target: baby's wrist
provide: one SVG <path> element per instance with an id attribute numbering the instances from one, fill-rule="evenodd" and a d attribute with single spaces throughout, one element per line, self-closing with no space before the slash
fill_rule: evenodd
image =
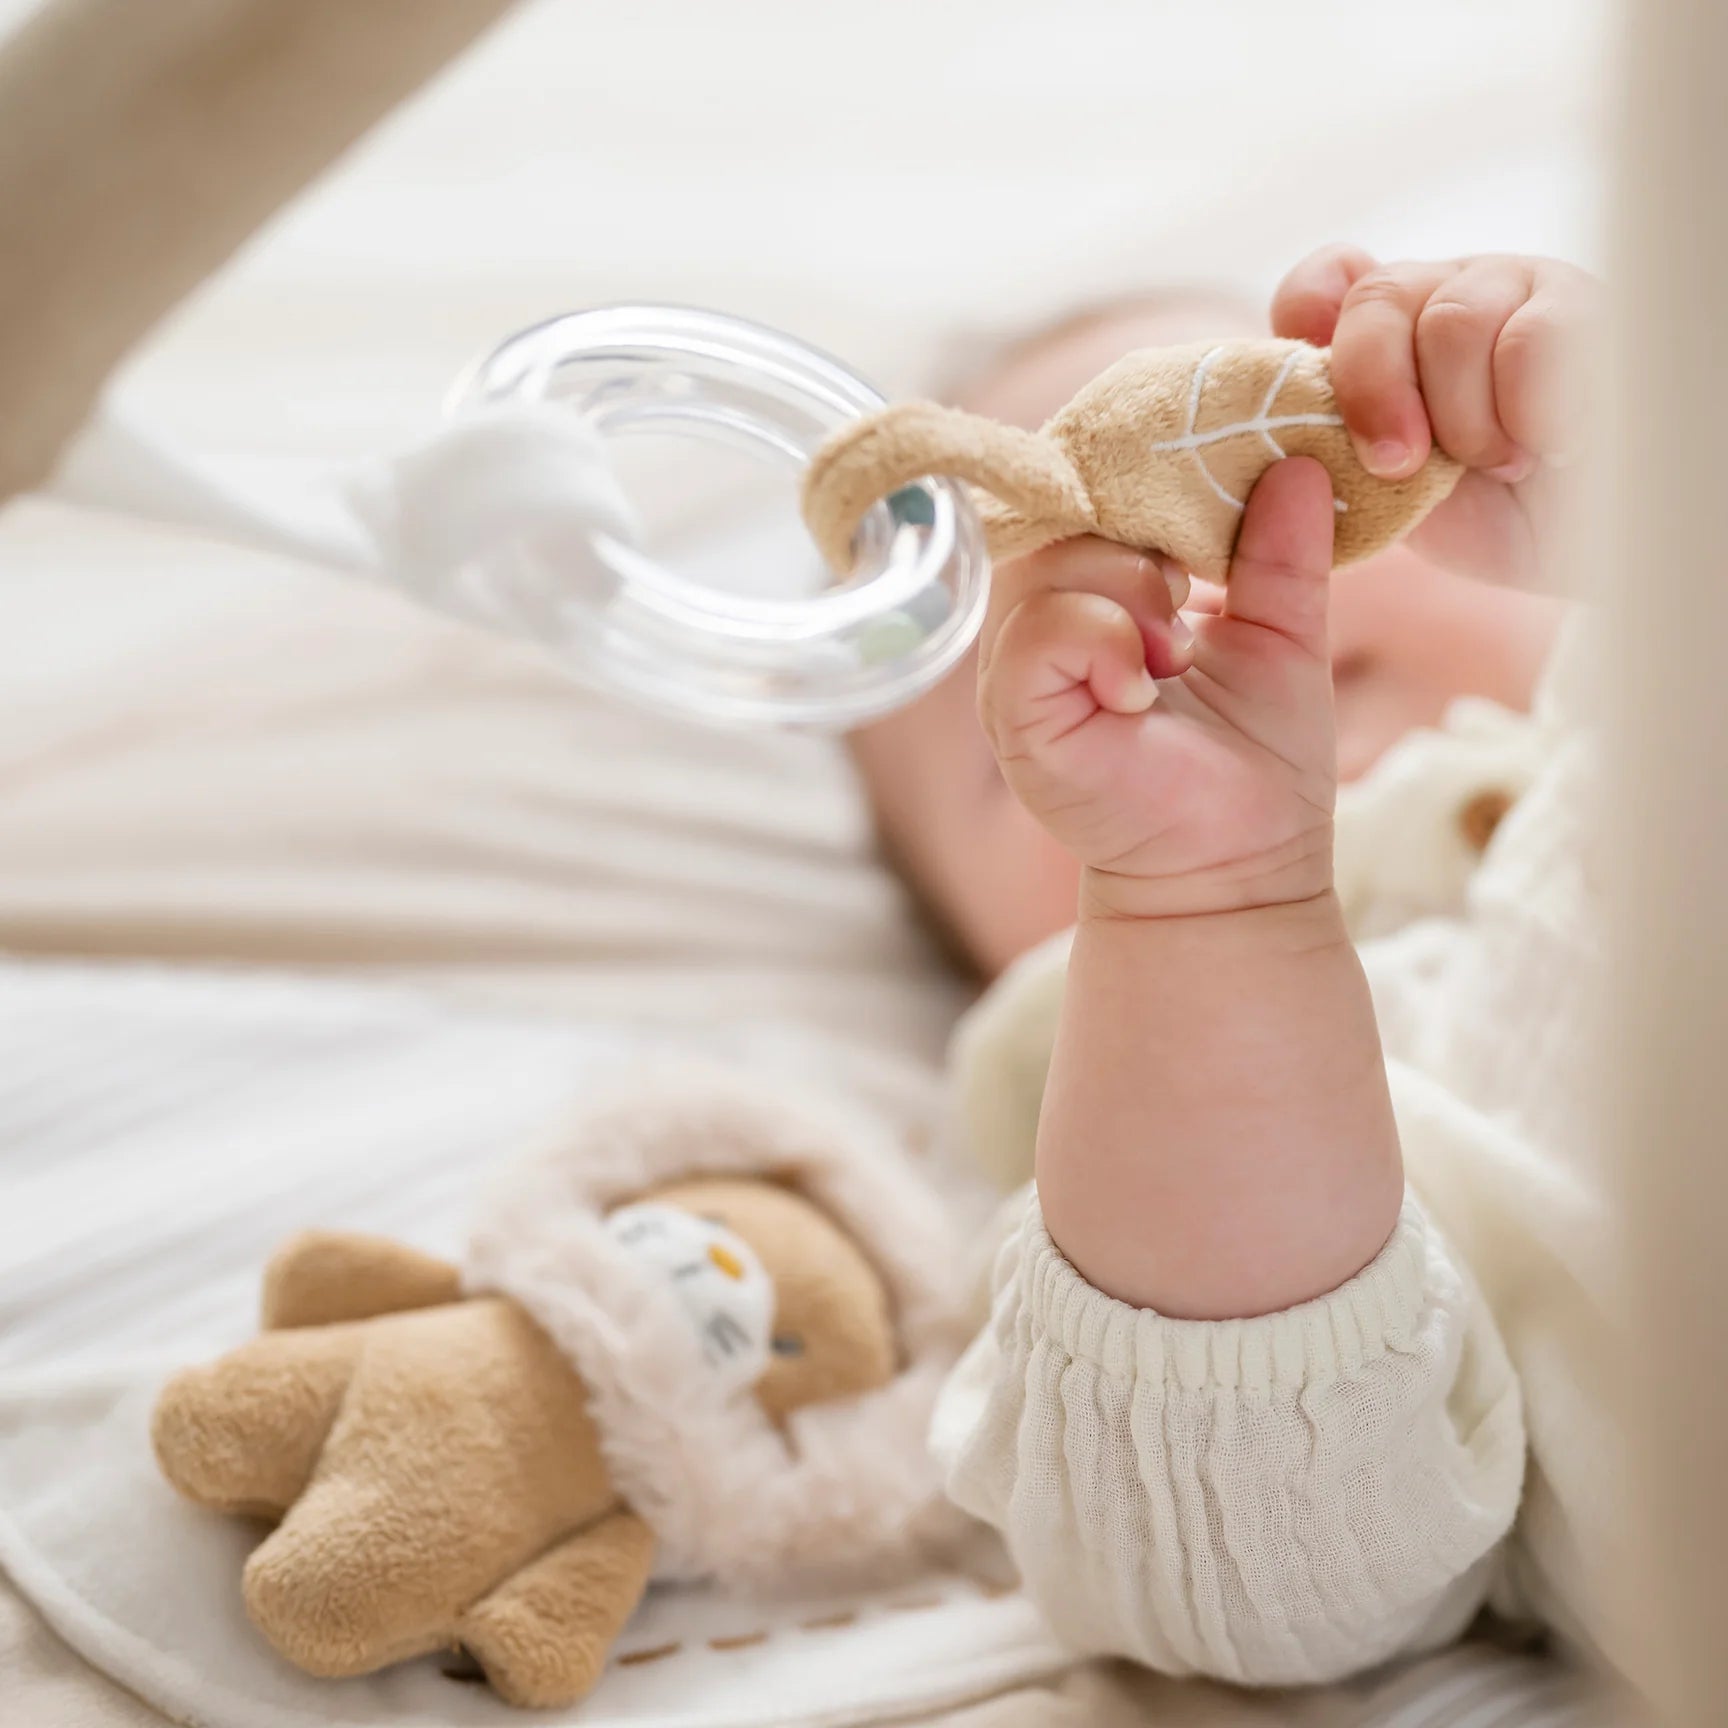
<path id="1" fill-rule="evenodd" d="M 1307 906 L 1335 900 L 1331 824 L 1322 831 L 1302 838 L 1277 857 L 1262 858 L 1187 874 L 1164 877 L 1127 875 L 1089 865 L 1081 874 L 1077 922 L 1149 922 L 1213 917 Z"/>
<path id="2" fill-rule="evenodd" d="M 1201 967 L 1215 979 L 1238 970 L 1255 977 L 1268 965 L 1306 964 L 1309 957 L 1352 948 L 1340 900 L 1328 887 L 1309 898 L 1210 911 L 1134 916 L 1082 903 L 1078 926 L 1088 940 L 1136 956 L 1136 963 L 1179 974 Z"/>

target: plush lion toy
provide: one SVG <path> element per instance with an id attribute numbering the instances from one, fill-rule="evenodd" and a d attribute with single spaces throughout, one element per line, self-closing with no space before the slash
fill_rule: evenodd
<path id="1" fill-rule="evenodd" d="M 386 1240 L 319 1231 L 288 1242 L 265 1273 L 262 1335 L 212 1365 L 183 1372 L 165 1387 L 154 1415 L 154 1448 L 168 1480 L 198 1504 L 276 1522 L 243 1571 L 250 1618 L 284 1657 L 317 1676 L 354 1676 L 443 1647 L 469 1651 L 502 1698 L 526 1707 L 571 1703 L 591 1689 L 652 1577 L 709 1577 L 756 1588 L 877 1563 L 910 1543 L 938 1488 L 922 1442 L 931 1401 L 955 1343 L 956 1299 L 941 1269 L 951 1260 L 931 1193 L 896 1150 L 825 1114 L 763 1099 L 759 1088 L 711 1074 L 637 1082 L 589 1106 L 544 1153 L 511 1174 L 481 1216 L 463 1268 Z"/>

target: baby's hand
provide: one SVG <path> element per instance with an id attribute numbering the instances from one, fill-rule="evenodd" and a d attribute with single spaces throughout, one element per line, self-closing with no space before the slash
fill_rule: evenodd
<path id="1" fill-rule="evenodd" d="M 1318 462 L 1294 458 L 1269 468 L 1248 500 L 1221 612 L 1198 619 L 1192 638 L 1174 610 L 1187 585 L 1146 557 L 1092 538 L 1069 541 L 1002 567 L 982 638 L 980 716 L 1008 782 L 1022 802 L 1083 865 L 1082 916 L 1181 917 L 1309 901 L 1329 891 L 1336 768 L 1326 610 L 1334 515 L 1331 481 Z"/>
<path id="2" fill-rule="evenodd" d="M 1489 580 L 1530 583 L 1537 577 L 1554 516 L 1554 468 L 1578 453 L 1589 346 L 1585 333 L 1594 316 L 1598 285 L 1578 268 L 1548 259 L 1490 255 L 1443 262 L 1382 265 L 1355 247 L 1330 247 L 1312 254 L 1288 274 L 1273 297 L 1272 318 L 1276 334 L 1332 346 L 1332 381 L 1342 413 L 1368 470 L 1392 479 L 1410 475 L 1436 444 L 1468 469 L 1451 497 L 1412 536 L 1411 543 L 1438 563 Z"/>

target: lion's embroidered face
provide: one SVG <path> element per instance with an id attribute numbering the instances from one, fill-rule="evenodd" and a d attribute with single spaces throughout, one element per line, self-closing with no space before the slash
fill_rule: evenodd
<path id="1" fill-rule="evenodd" d="M 606 1220 L 607 1231 L 643 1270 L 667 1285 L 697 1335 L 705 1363 L 717 1387 L 727 1394 L 749 1387 L 759 1379 L 771 1361 L 775 1292 L 772 1280 L 751 1246 L 722 1222 L 661 1201 L 650 1200 L 617 1208 Z"/>
<path id="2" fill-rule="evenodd" d="M 734 1384 L 750 1384 L 765 1413 L 777 1419 L 804 1405 L 854 1395 L 886 1383 L 896 1371 L 898 1352 L 886 1286 L 859 1248 L 822 1210 L 788 1189 L 764 1179 L 716 1177 L 689 1180 L 657 1189 L 636 1207 L 621 1209 L 614 1219 L 631 1212 L 682 1213 L 697 1229 L 667 1223 L 665 1240 L 684 1255 L 681 1299 L 688 1298 L 710 1359 L 733 1364 Z M 745 1364 L 754 1364 L 754 1374 L 744 1379 Z"/>

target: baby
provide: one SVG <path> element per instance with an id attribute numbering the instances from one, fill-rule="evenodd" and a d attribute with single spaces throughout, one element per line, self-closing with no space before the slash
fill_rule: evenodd
<path id="1" fill-rule="evenodd" d="M 1184 616 L 1183 574 L 1094 539 L 1058 545 L 1000 570 L 980 648 L 981 753 L 958 685 L 860 741 L 860 755 L 905 868 L 986 972 L 1078 913 L 1036 1141 L 1036 1183 L 1001 1254 L 992 1316 L 944 1393 L 935 1436 L 957 1502 L 1001 1530 L 1035 1598 L 1075 1647 L 1251 1684 L 1325 1681 L 1454 1639 L 1487 1606 L 1616 1657 L 1601 1585 L 1625 1571 L 1614 1538 L 1615 1445 L 1605 1359 L 1617 1319 L 1581 1073 L 1597 909 L 1585 819 L 1594 761 L 1581 710 L 1583 637 L 1547 603 L 1515 591 L 1550 548 L 1548 493 L 1574 423 L 1557 405 L 1557 381 L 1578 369 L 1592 284 L 1568 266 L 1508 256 L 1383 267 L 1356 251 L 1331 249 L 1296 267 L 1273 301 L 1276 333 L 1330 344 L 1339 409 L 1371 470 L 1406 475 L 1438 444 L 1469 471 L 1412 544 L 1356 572 L 1331 577 L 1332 487 L 1317 463 L 1277 462 L 1249 498 L 1227 588 Z M 1334 862 L 1337 786 L 1465 691 L 1524 708 L 1546 657 L 1515 797 L 1457 905 L 1359 953 L 1347 926 Z M 1083 319 L 1010 358 L 971 405 L 1032 420 L 1124 347 L 1221 332 L 1219 306 L 1159 304 Z"/>

